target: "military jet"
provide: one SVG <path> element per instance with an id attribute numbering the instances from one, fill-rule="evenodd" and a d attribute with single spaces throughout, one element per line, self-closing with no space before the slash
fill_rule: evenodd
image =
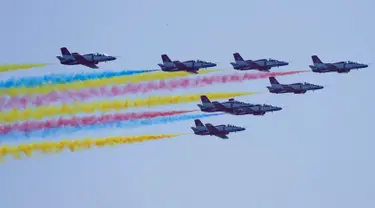
<path id="1" fill-rule="evenodd" d="M 350 61 L 344 61 L 332 63 L 323 63 L 316 54 L 311 57 L 314 65 L 309 65 L 313 72 L 320 73 L 334 72 L 341 73 L 349 73 L 351 70 L 356 69 L 367 68 L 368 66 L 369 65 Z"/>
<path id="2" fill-rule="evenodd" d="M 66 65 L 83 65 L 94 69 L 98 69 L 99 68 L 96 64 L 103 62 L 112 61 L 116 60 L 116 57 L 98 53 L 93 53 L 81 55 L 79 53 L 73 52 L 75 53 L 70 53 L 68 49 L 65 47 L 60 48 L 60 49 L 62 56 L 56 56 L 59 60 L 61 64 Z"/>
<path id="3" fill-rule="evenodd" d="M 272 67 L 276 67 L 285 66 L 289 64 L 288 62 L 271 59 L 248 60 L 244 60 L 239 53 L 235 53 L 233 54 L 235 62 L 231 62 L 230 64 L 232 65 L 235 70 L 255 70 L 269 72 L 269 71 Z"/>
<path id="4" fill-rule="evenodd" d="M 182 62 L 178 61 L 171 61 L 171 59 L 166 54 L 162 54 L 161 56 L 163 63 L 164 64 L 158 64 L 158 65 L 162 70 L 163 71 L 167 72 L 184 71 L 196 74 L 198 74 L 198 70 L 202 68 L 206 68 L 215 67 L 217 66 L 217 64 L 210 62 L 199 60 L 191 60 Z"/>
<path id="5" fill-rule="evenodd" d="M 283 109 L 280 107 L 264 104 L 263 105 L 246 103 L 238 101 L 231 97 L 228 101 L 220 103 L 221 102 L 215 101 L 211 102 L 207 96 L 202 94 L 201 98 L 202 104 L 197 104 L 197 105 L 203 113 L 204 112 L 223 112 L 235 115 L 244 115 L 248 114 L 257 115 L 265 115 L 267 111 L 268 112 L 279 111 Z"/>
<path id="6" fill-rule="evenodd" d="M 268 89 L 270 93 L 280 94 L 282 93 L 286 93 L 303 94 L 307 92 L 308 91 L 313 91 L 323 89 L 324 87 L 319 85 L 315 85 L 310 83 L 305 82 L 303 83 L 283 84 L 280 84 L 275 77 L 269 77 L 269 79 L 271 86 L 267 86 Z"/>
<path id="7" fill-rule="evenodd" d="M 191 128 L 194 132 L 195 135 L 208 135 L 212 136 L 213 135 L 219 137 L 223 139 L 228 139 L 228 134 L 234 132 L 243 131 L 247 129 L 245 128 L 232 125 L 219 125 L 215 126 L 209 123 L 206 123 L 204 126 L 203 124 L 199 119 L 195 119 L 195 127 L 191 127 Z"/>

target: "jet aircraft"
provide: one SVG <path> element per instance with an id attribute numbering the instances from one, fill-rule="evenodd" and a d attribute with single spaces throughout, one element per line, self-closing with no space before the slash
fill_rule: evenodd
<path id="1" fill-rule="evenodd" d="M 247 129 L 245 128 L 232 125 L 219 125 L 215 126 L 209 123 L 206 123 L 204 126 L 203 124 L 199 119 L 195 119 L 195 127 L 191 127 L 191 128 L 194 132 L 195 135 L 199 135 L 203 136 L 204 135 L 208 135 L 212 136 L 213 135 L 223 139 L 228 139 L 228 134 L 234 132 L 243 131 Z"/>
<path id="2" fill-rule="evenodd" d="M 94 69 L 98 69 L 99 68 L 96 64 L 103 62 L 112 61 L 116 60 L 116 57 L 98 53 L 93 53 L 81 55 L 81 54 L 74 52 L 75 53 L 70 53 L 68 49 L 65 47 L 60 48 L 60 49 L 62 56 L 56 56 L 59 60 L 61 64 L 66 65 L 83 65 Z"/>
<path id="3" fill-rule="evenodd" d="M 320 73 L 334 72 L 341 73 L 349 73 L 351 70 L 356 69 L 366 68 L 369 66 L 366 64 L 364 64 L 351 61 L 344 61 L 332 63 L 323 63 L 316 54 L 311 57 L 314 65 L 309 65 L 313 72 Z"/>
<path id="4" fill-rule="evenodd" d="M 313 84 L 305 82 L 303 83 L 284 84 L 280 84 L 276 78 L 274 77 L 269 77 L 269 79 L 271 86 L 267 86 L 268 89 L 270 93 L 280 94 L 282 93 L 286 93 L 303 94 L 307 92 L 313 90 L 311 91 L 319 90 L 325 88 L 322 86 Z"/>
<path id="5" fill-rule="evenodd" d="M 198 70 L 202 68 L 206 68 L 215 67 L 217 66 L 217 64 L 210 62 L 199 60 L 191 60 L 182 62 L 178 61 L 171 61 L 171 59 L 166 54 L 162 54 L 161 56 L 163 63 L 158 65 L 162 70 L 163 71 L 167 72 L 184 71 L 196 74 L 198 74 Z"/>
<path id="6" fill-rule="evenodd" d="M 272 67 L 276 67 L 285 66 L 289 64 L 288 62 L 276 60 L 274 59 L 270 59 L 248 60 L 244 60 L 239 53 L 234 53 L 233 55 L 235 62 L 231 62 L 230 64 L 232 65 L 235 70 L 255 70 L 269 72 L 269 71 Z"/>
<path id="7" fill-rule="evenodd" d="M 241 102 L 231 98 L 228 101 L 220 103 L 221 102 L 215 101 L 211 102 L 207 96 L 202 94 L 201 98 L 202 104 L 198 104 L 198 106 L 202 112 L 222 112 L 229 113 L 235 115 L 244 115 L 248 114 L 257 115 L 265 115 L 267 111 L 268 112 L 279 111 L 283 109 L 280 107 L 264 104 L 263 105 L 257 104 L 253 104 Z"/>

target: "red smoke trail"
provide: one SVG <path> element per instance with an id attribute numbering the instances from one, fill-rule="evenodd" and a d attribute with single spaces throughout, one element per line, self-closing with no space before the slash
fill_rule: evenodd
<path id="1" fill-rule="evenodd" d="M 197 110 L 188 110 L 186 111 L 178 111 L 156 112 L 129 113 L 119 114 L 120 113 L 115 114 L 111 114 L 98 116 L 91 116 L 77 117 L 73 116 L 72 118 L 66 119 L 58 118 L 60 119 L 53 119 L 45 121 L 27 121 L 22 123 L 18 123 L 6 125 L 0 125 L 0 134 L 4 134 L 8 133 L 12 131 L 20 131 L 25 132 L 45 129 L 48 128 L 58 128 L 68 126 L 73 126 L 71 127 L 79 126 L 95 124 L 100 124 L 104 123 L 131 120 L 142 119 L 146 119 L 163 116 L 169 116 L 186 113 L 193 112 Z"/>
<path id="2" fill-rule="evenodd" d="M 63 92 L 55 91 L 44 95 L 28 96 L 28 95 L 17 97 L 12 97 L 8 100 L 4 97 L 0 97 L 0 103 L 3 109 L 11 109 L 15 107 L 22 109 L 32 106 L 39 106 L 52 104 L 53 102 L 62 101 L 67 102 L 78 101 L 82 102 L 90 98 L 107 97 L 120 96 L 128 94 L 143 93 L 158 90 L 172 90 L 180 88 L 184 88 L 201 87 L 214 84 L 223 83 L 229 83 L 242 82 L 246 80 L 251 80 L 262 79 L 274 76 L 283 76 L 306 72 L 311 70 L 305 70 L 303 71 L 275 72 L 265 73 L 240 73 L 229 75 L 215 75 L 202 77 L 165 80 L 160 80 L 152 82 L 144 82 L 124 85 L 122 86 L 101 87 L 84 89 L 76 91 L 61 91 Z"/>

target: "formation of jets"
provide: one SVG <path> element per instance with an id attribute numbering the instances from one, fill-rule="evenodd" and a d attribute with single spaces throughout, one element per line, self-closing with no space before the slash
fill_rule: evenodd
<path id="1" fill-rule="evenodd" d="M 250 115 L 263 116 L 269 112 L 282 111 L 281 107 L 265 104 L 254 104 L 238 101 L 232 98 L 224 102 L 212 101 L 205 95 L 201 95 L 201 104 L 196 104 L 202 112 L 222 112 L 234 115 Z M 61 56 L 57 56 L 61 64 L 66 65 L 83 65 L 95 69 L 100 68 L 96 65 L 102 62 L 114 61 L 117 57 L 98 53 L 83 54 L 75 53 L 70 53 L 66 47 L 61 47 Z M 200 69 L 205 69 L 218 66 L 217 64 L 209 61 L 196 60 L 182 61 L 177 60 L 173 61 L 169 58 L 167 54 L 161 54 L 162 63 L 157 64 L 163 72 L 170 72 L 185 71 L 190 73 L 197 74 Z M 289 62 L 273 59 L 244 60 L 238 52 L 232 54 L 235 62 L 230 62 L 234 70 L 244 71 L 253 70 L 264 72 L 268 72 L 274 67 L 288 66 Z M 312 58 L 313 65 L 308 65 L 314 73 L 326 73 L 331 72 L 344 73 L 348 73 L 352 70 L 357 69 L 368 68 L 367 64 L 360 63 L 352 61 L 344 61 L 329 63 L 323 63 L 316 54 Z M 275 77 L 269 77 L 270 86 L 267 86 L 268 92 L 276 94 L 290 93 L 299 94 L 304 94 L 308 91 L 322 90 L 323 86 L 306 82 L 302 83 L 281 84 Z M 245 131 L 247 128 L 230 125 L 219 125 L 215 126 L 209 123 L 203 124 L 199 119 L 195 119 L 195 126 L 191 128 L 196 135 L 211 135 L 224 139 L 228 139 L 227 135 L 234 132 Z"/>
<path id="2" fill-rule="evenodd" d="M 234 115 L 264 115 L 268 112 L 281 111 L 281 107 L 265 104 L 255 104 L 238 101 L 233 98 L 223 102 L 216 101 L 212 101 L 205 95 L 201 95 L 201 104 L 197 104 L 201 111 L 210 113 L 213 112 L 222 112 Z M 248 70 L 269 71 L 272 67 L 276 67 L 288 65 L 288 62 L 270 59 L 264 59 L 252 61 L 253 60 L 244 60 L 239 53 L 234 53 L 235 64 L 232 62 L 231 64 L 235 70 Z M 367 68 L 368 65 L 350 61 L 344 62 L 328 63 L 324 63 L 314 54 L 312 58 L 314 65 L 309 65 L 313 72 L 320 73 L 332 72 L 343 73 L 347 73 L 354 69 Z M 304 94 L 308 91 L 320 90 L 324 88 L 323 86 L 306 82 L 302 83 L 280 84 L 278 80 L 274 77 L 269 77 L 269 81 L 271 86 L 267 86 L 268 92 L 276 94 L 287 93 Z M 191 127 L 195 135 L 206 136 L 204 135 L 216 136 L 223 139 L 228 139 L 228 134 L 246 130 L 246 128 L 232 125 L 219 125 L 215 126 L 209 123 L 203 125 L 203 124 L 198 118 L 195 122 L 195 127 Z"/>
<path id="3" fill-rule="evenodd" d="M 61 56 L 56 56 L 62 65 L 83 65 L 95 69 L 100 68 L 96 65 L 102 62 L 107 62 L 116 60 L 118 58 L 102 53 L 91 53 L 82 55 L 76 52 L 70 53 L 66 47 L 60 48 Z M 199 69 L 205 69 L 214 67 L 218 64 L 209 61 L 197 60 L 180 61 L 178 60 L 172 61 L 167 54 L 162 54 L 161 57 L 163 63 L 158 64 L 162 71 L 168 72 L 185 71 L 191 73 L 198 74 Z M 242 71 L 246 70 L 254 70 L 266 72 L 269 72 L 271 68 L 285 66 L 289 65 L 289 62 L 273 59 L 244 60 L 240 54 L 237 52 L 233 54 L 235 62 L 230 62 L 234 70 L 238 70 Z M 309 65 L 313 72 L 320 73 L 332 72 L 347 73 L 354 69 L 358 69 L 367 68 L 369 65 L 351 61 L 344 61 L 332 63 L 323 63 L 316 54 L 312 56 L 313 65 Z"/>
<path id="4" fill-rule="evenodd" d="M 203 103 L 197 105 L 202 112 L 222 112 L 234 115 L 253 115 L 262 116 L 269 112 L 279 111 L 283 108 L 276 106 L 265 104 L 254 104 L 238 101 L 233 98 L 228 99 L 228 101 L 222 102 L 214 101 L 210 101 L 206 95 L 201 95 L 201 102 Z M 194 132 L 194 134 L 199 135 L 213 135 L 219 137 L 223 139 L 228 139 L 227 134 L 234 132 L 243 131 L 247 128 L 230 125 L 222 125 L 214 126 L 210 123 L 203 125 L 201 121 L 198 118 L 195 122 L 195 127 L 191 127 Z"/>
<path id="5" fill-rule="evenodd" d="M 210 113 L 215 112 L 222 112 L 227 113 L 233 115 L 247 115 L 264 116 L 268 112 L 282 111 L 282 107 L 275 106 L 267 104 L 255 104 L 238 101 L 233 98 L 228 99 L 228 101 L 222 102 L 216 101 L 212 101 L 205 95 L 201 95 L 201 104 L 197 104 L 201 111 Z M 308 91 L 312 91 L 319 90 L 324 88 L 323 86 L 307 83 L 280 84 L 275 77 L 270 77 L 269 80 L 271 86 L 267 86 L 270 93 L 280 94 L 281 93 L 286 93 L 303 94 Z M 213 135 L 219 137 L 223 139 L 228 139 L 227 135 L 230 133 L 240 131 L 244 131 L 246 128 L 229 125 L 224 125 L 214 126 L 210 124 L 203 125 L 200 120 L 195 120 L 196 127 L 191 127 L 195 135 Z"/>

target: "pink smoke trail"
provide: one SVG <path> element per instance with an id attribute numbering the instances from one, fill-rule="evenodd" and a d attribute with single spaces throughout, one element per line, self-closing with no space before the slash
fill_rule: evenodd
<path id="1" fill-rule="evenodd" d="M 76 91 L 56 91 L 43 95 L 27 95 L 15 97 L 10 97 L 8 101 L 5 96 L 0 97 L 0 108 L 9 110 L 15 107 L 22 109 L 32 106 L 37 106 L 48 105 L 59 101 L 70 102 L 77 101 L 81 102 L 92 98 L 122 96 L 127 94 L 144 93 L 157 90 L 172 90 L 180 88 L 184 88 L 201 87 L 214 84 L 223 83 L 228 83 L 241 82 L 248 80 L 262 79 L 274 76 L 283 76 L 306 72 L 311 70 L 305 70 L 303 71 L 275 72 L 265 73 L 246 73 L 227 75 L 216 75 L 193 78 L 187 78 L 167 80 L 160 80 L 152 82 L 145 82 L 130 84 L 119 86 L 89 88 Z"/>
<path id="2" fill-rule="evenodd" d="M 48 120 L 44 121 L 26 121 L 21 123 L 17 123 L 5 125 L 0 125 L 0 134 L 6 134 L 13 131 L 18 131 L 25 132 L 53 128 L 67 127 L 69 126 L 73 127 L 90 125 L 95 124 L 102 124 L 112 122 L 141 119 L 148 119 L 156 117 L 167 116 L 172 116 L 174 115 L 188 113 L 196 111 L 197 110 L 187 110 L 183 111 L 178 111 L 156 112 L 152 112 L 130 113 L 122 113 L 110 114 L 98 116 L 94 115 L 95 116 L 90 116 L 76 117 L 74 116 L 68 119 L 61 118 Z"/>

